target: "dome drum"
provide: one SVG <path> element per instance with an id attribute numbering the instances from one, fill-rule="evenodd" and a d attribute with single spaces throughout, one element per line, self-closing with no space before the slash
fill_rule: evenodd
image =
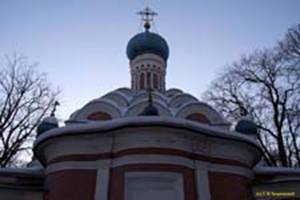
<path id="1" fill-rule="evenodd" d="M 165 81 L 167 61 L 169 54 L 169 50 L 167 42 L 159 35 L 146 30 L 145 32 L 136 35 L 128 42 L 127 49 L 127 55 L 130 61 L 131 79 L 131 88 L 135 91 L 150 89 L 158 91 L 163 93 L 165 90 Z"/>

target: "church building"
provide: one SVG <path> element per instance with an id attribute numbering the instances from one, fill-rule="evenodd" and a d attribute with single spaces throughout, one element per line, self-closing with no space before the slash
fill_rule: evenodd
<path id="1" fill-rule="evenodd" d="M 17 169 L 5 168 L 0 170 L 0 200 L 7 200 L 240 200 L 263 199 L 300 199 L 300 169 L 266 167 L 261 164 L 262 150 L 256 139 L 258 132 L 255 123 L 246 118 L 241 118 L 234 127 L 223 118 L 208 102 L 204 102 L 178 88 L 166 88 L 166 81 L 167 70 L 172 70 L 168 65 L 168 60 L 170 49 L 165 38 L 158 34 L 151 31 L 151 23 L 156 13 L 147 8 L 138 13 L 142 16 L 144 24 L 144 31 L 133 36 L 129 41 L 127 47 L 127 54 L 131 78 L 131 88 L 122 87 L 90 101 L 74 112 L 66 122 L 64 126 L 59 127 L 57 119 L 53 116 L 45 118 L 38 128 L 34 149 L 35 160 L 27 168 Z"/>

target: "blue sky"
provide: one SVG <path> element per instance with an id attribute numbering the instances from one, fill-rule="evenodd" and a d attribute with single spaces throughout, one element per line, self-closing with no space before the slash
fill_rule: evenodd
<path id="1" fill-rule="evenodd" d="M 270 47 L 283 37 L 288 28 L 300 22 L 300 0 L 294 0 L 137 0 L 0 0 L 0 56 L 11 55 L 15 52 L 27 56 L 31 62 L 39 62 L 38 71 L 46 72 L 51 83 L 62 90 L 61 99 L 61 105 L 57 112 L 60 118 L 65 119 L 74 111 L 82 106 L 90 100 L 98 97 L 116 88 L 130 85 L 129 67 L 125 52 L 127 43 L 133 35 L 143 30 L 139 17 L 135 13 L 147 6 L 159 13 L 152 30 L 160 34 L 167 40 L 170 47 L 170 56 L 168 61 L 167 82 L 167 88 L 178 87 L 198 97 L 206 89 L 222 67 L 238 59 L 240 55 L 246 54 L 258 48 Z"/>

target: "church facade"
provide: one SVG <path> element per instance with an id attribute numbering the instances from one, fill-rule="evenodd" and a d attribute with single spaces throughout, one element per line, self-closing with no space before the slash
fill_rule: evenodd
<path id="1" fill-rule="evenodd" d="M 53 116 L 44 119 L 38 129 L 38 135 L 34 145 L 34 152 L 37 160 L 30 167 L 22 169 L 0 169 L 0 199 L 15 200 L 60 200 L 64 199 L 83 200 L 162 200 L 168 199 L 177 200 L 230 200 L 265 199 L 300 199 L 300 169 L 266 167 L 259 165 L 262 155 L 262 149 L 256 141 L 257 131 L 256 125 L 250 120 L 245 118 L 241 119 L 234 128 L 213 108 L 204 102 L 178 88 L 166 88 L 166 77 L 169 48 L 165 39 L 161 36 L 150 31 L 150 23 L 154 13 L 147 9 L 141 13 L 145 22 L 145 31 L 136 35 L 128 41 L 127 52 L 131 76 L 131 88 L 119 88 L 91 101 L 73 113 L 63 127 L 59 127 L 57 121 Z"/>

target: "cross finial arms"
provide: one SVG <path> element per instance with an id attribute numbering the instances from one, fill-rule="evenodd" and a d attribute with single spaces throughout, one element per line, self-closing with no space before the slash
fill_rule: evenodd
<path id="1" fill-rule="evenodd" d="M 137 14 L 141 16 L 143 23 L 144 21 L 144 26 L 147 32 L 150 29 L 151 25 L 150 23 L 153 21 L 155 15 L 156 17 L 158 14 L 150 9 L 151 8 L 147 7 L 145 9 L 137 13 Z"/>

